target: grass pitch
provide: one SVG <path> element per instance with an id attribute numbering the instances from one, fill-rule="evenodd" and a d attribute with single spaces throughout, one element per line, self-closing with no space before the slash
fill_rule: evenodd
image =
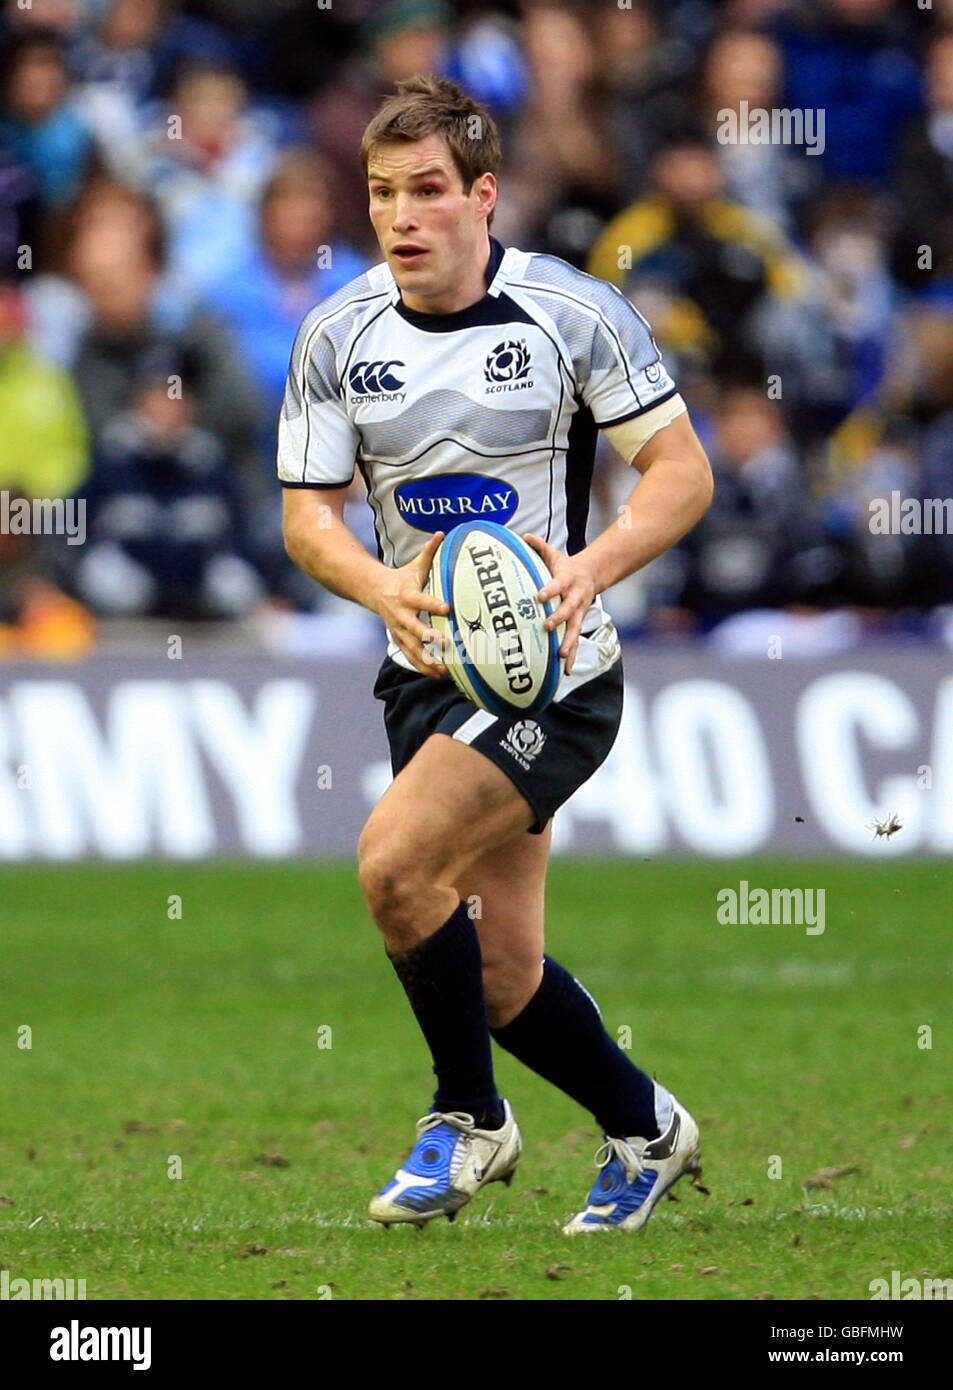
<path id="1" fill-rule="evenodd" d="M 950 863 L 557 861 L 549 884 L 549 947 L 597 996 L 612 1035 L 631 1042 L 633 1058 L 673 1088 L 701 1122 L 706 1198 L 682 1181 L 641 1234 L 564 1238 L 558 1226 L 586 1197 L 599 1137 L 585 1113 L 506 1055 L 497 1053 L 500 1090 L 512 1100 L 527 1148 L 513 1188 L 493 1185 L 450 1223 L 385 1231 L 364 1220 L 365 1203 L 405 1156 L 433 1089 L 427 1053 L 361 901 L 352 865 L 175 865 L 5 870 L 0 987 L 3 1107 L 0 1134 L 0 1265 L 14 1278 L 85 1278 L 88 1299 L 755 1299 L 867 1299 L 875 1277 L 953 1277 L 953 1203 L 949 1158 L 953 1131 L 952 868 Z M 719 926 L 715 893 L 744 879 L 753 886 L 825 888 L 826 932 L 809 937 L 802 926 Z"/>

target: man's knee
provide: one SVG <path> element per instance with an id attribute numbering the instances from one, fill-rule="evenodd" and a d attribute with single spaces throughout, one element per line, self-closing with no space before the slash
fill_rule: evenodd
<path id="1" fill-rule="evenodd" d="M 366 828 L 358 847 L 359 877 L 361 888 L 375 921 L 380 925 L 386 920 L 405 916 L 410 902 L 418 886 L 414 881 L 413 862 L 405 844 L 395 837 L 387 838 L 368 833 Z"/>
<path id="2" fill-rule="evenodd" d="M 429 849 L 395 827 L 378 825 L 372 818 L 362 833 L 358 847 L 358 867 L 360 884 L 373 919 L 388 940 L 390 946 L 408 950 L 425 933 L 420 930 L 421 905 L 441 880 L 440 860 Z"/>

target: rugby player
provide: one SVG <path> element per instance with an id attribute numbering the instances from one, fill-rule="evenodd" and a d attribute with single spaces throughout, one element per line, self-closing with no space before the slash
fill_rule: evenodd
<path id="1" fill-rule="evenodd" d="M 373 693 L 382 701 L 395 778 L 367 820 L 358 847 L 360 886 L 432 1055 L 437 1089 L 408 1158 L 370 1203 L 369 1215 L 383 1224 L 450 1218 L 489 1182 L 512 1180 L 522 1149 L 517 1120 L 494 1084 L 491 1038 L 590 1112 L 604 1135 L 595 1183 L 566 1233 L 640 1228 L 663 1193 L 686 1172 L 697 1173 L 700 1145 L 696 1121 L 668 1090 L 634 1065 L 606 1032 L 593 997 L 544 950 L 544 893 L 553 813 L 606 759 L 618 730 L 623 688 L 619 640 L 599 594 L 667 550 L 702 517 L 712 496 L 711 468 L 645 321 L 618 290 L 554 257 L 501 246 L 489 232 L 498 193 L 499 137 L 490 115 L 451 81 L 421 75 L 400 83 L 368 126 L 361 145 L 372 221 L 384 260 L 308 312 L 295 339 L 279 427 L 278 474 L 283 487 L 284 537 L 289 556 L 324 587 L 381 615 L 389 644 Z M 553 573 L 540 597 L 561 600 L 548 625 L 565 624 L 565 671 L 552 705 L 522 727 L 478 709 L 450 681 L 428 615 L 449 610 L 425 592 L 435 548 L 452 525 L 477 517 L 504 523 L 526 537 Z M 616 522 L 587 544 L 586 528 L 596 432 L 600 428 L 641 477 Z M 362 470 L 377 529 L 378 559 L 370 555 L 344 523 L 344 501 L 356 465 Z"/>

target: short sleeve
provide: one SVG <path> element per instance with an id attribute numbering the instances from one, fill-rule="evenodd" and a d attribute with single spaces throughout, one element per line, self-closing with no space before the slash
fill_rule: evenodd
<path id="1" fill-rule="evenodd" d="M 676 386 L 665 367 L 649 325 L 622 293 L 606 283 L 590 279 L 588 299 L 597 313 L 588 359 L 578 364 L 581 394 L 597 425 L 602 428 L 621 423 L 655 407 L 676 394 Z"/>
<path id="2" fill-rule="evenodd" d="M 332 489 L 347 486 L 353 478 L 355 460 L 360 441 L 359 431 L 347 415 L 341 396 L 334 348 L 322 330 L 323 306 L 318 306 L 305 317 L 296 335 L 278 424 L 277 473 L 282 486 Z"/>

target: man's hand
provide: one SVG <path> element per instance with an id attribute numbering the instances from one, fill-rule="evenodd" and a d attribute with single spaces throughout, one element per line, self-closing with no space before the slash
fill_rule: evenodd
<path id="1" fill-rule="evenodd" d="M 538 597 L 544 602 L 559 595 L 562 601 L 545 623 L 546 630 L 551 631 L 566 622 L 566 633 L 558 653 L 565 658 L 565 673 L 570 674 L 574 664 L 581 627 L 587 612 L 598 592 L 594 571 L 582 552 L 569 557 L 538 536 L 526 533 L 523 538 L 540 554 L 553 576 L 551 581 L 538 591 Z"/>
<path id="2" fill-rule="evenodd" d="M 374 609 L 384 621 L 397 644 L 418 671 L 429 676 L 440 678 L 448 674 L 446 665 L 424 648 L 425 642 L 440 650 L 447 640 L 418 618 L 421 611 L 446 615 L 450 610 L 448 604 L 423 591 L 430 574 L 433 558 L 445 533 L 437 532 L 427 543 L 414 559 L 400 568 L 389 569 L 375 598 Z"/>

